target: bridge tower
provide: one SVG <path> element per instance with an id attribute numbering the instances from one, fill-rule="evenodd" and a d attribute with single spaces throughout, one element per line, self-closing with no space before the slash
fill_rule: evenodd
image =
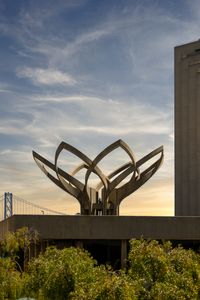
<path id="1" fill-rule="evenodd" d="M 4 194 L 4 219 L 8 218 L 8 217 L 12 216 L 13 212 L 13 197 L 12 193 L 7 192 L 5 193 Z"/>

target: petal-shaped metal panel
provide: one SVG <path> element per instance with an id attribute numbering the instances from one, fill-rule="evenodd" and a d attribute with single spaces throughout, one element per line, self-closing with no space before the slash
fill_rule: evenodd
<path id="1" fill-rule="evenodd" d="M 93 166 L 93 161 L 90 160 L 87 156 L 77 149 L 69 144 L 65 143 L 66 142 L 61 142 L 61 143 L 58 147 L 55 156 L 55 162 L 56 170 L 58 170 L 57 164 L 59 155 L 64 149 L 70 152 L 75 155 L 83 161 L 88 165 L 88 169 L 92 169 L 91 173 L 92 172 L 93 172 L 100 178 L 103 183 L 103 184 L 107 189 L 107 180 L 105 176 L 99 168 L 98 166 L 91 167 Z M 85 189 L 87 189 L 87 185 L 85 185 Z M 57 174 L 60 179 L 60 176 L 57 172 Z M 87 177 L 87 172 L 86 175 Z"/>
<path id="2" fill-rule="evenodd" d="M 85 177 L 85 184 L 87 185 L 88 180 L 91 173 L 99 162 L 104 158 L 110 153 L 116 149 L 119 148 L 121 148 L 127 153 L 131 160 L 133 173 L 131 180 L 135 179 L 135 172 L 137 171 L 139 175 L 139 170 L 136 170 L 136 164 L 133 152 L 132 151 L 128 145 L 123 141 L 121 139 L 119 140 L 118 140 L 107 147 L 101 152 L 97 155 L 97 156 L 93 161 L 92 165 L 89 167 Z M 120 178 L 115 178 L 115 182 L 112 184 L 111 184 L 109 179 L 111 178 L 107 177 L 107 182 L 106 191 L 107 197 L 117 184 L 119 184 L 120 180 Z"/>
<path id="3" fill-rule="evenodd" d="M 57 174 L 57 171 L 54 164 L 53 164 L 40 155 L 34 151 L 33 152 L 33 157 L 35 161 L 38 166 L 46 176 L 50 179 L 57 185 L 65 191 L 67 192 L 73 196 L 77 198 L 79 193 L 79 191 L 75 188 L 69 184 L 66 184 L 66 186 L 63 186 L 63 185 L 60 180 L 59 180 L 51 174 L 49 173 L 45 167 L 46 166 L 52 170 Z"/>
<path id="4" fill-rule="evenodd" d="M 134 192 L 140 187 L 148 180 L 149 180 L 158 169 L 161 165 L 163 161 L 164 155 L 164 151 L 163 146 L 160 146 L 160 147 L 156 149 L 141 159 L 136 163 L 136 167 L 138 168 L 148 161 L 150 159 L 159 154 L 160 154 L 160 157 L 146 169 L 140 174 L 140 178 L 133 184 L 134 183 L 130 181 L 118 189 L 117 190 L 118 198 L 117 200 L 119 205 L 124 198 L 128 196 Z"/>

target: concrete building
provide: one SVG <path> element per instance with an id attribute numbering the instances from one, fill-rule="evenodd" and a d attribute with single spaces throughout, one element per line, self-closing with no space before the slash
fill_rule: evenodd
<path id="1" fill-rule="evenodd" d="M 200 39 L 198 41 L 175 47 L 175 216 L 200 216 Z"/>
<path id="2" fill-rule="evenodd" d="M 60 248 L 72 246 L 81 247 L 88 250 L 99 263 L 109 263 L 117 268 L 124 266 L 126 261 L 129 247 L 129 240 L 133 238 L 138 238 L 164 240 L 170 240 L 175 244 L 180 243 L 186 246 L 190 246 L 195 247 L 200 245 L 200 217 L 163 217 L 117 216 L 83 216 L 79 215 L 73 216 L 28 215 L 13 215 L 0 223 L 0 239 L 3 238 L 8 231 L 14 232 L 18 229 L 25 226 L 34 229 L 39 232 L 40 240 L 35 250 L 34 244 L 31 250 L 31 256 L 37 255 L 38 252 L 43 251 L 48 245 L 55 245 Z"/>

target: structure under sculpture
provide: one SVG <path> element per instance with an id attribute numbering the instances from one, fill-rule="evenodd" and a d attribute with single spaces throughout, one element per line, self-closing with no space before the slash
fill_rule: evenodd
<path id="1" fill-rule="evenodd" d="M 34 151 L 33 152 L 33 157 L 39 167 L 55 184 L 74 197 L 79 201 L 82 215 L 119 215 L 119 207 L 122 200 L 134 192 L 148 180 L 159 168 L 163 160 L 163 146 L 161 146 L 150 153 L 138 161 L 136 162 L 132 151 L 124 141 L 118 140 L 110 145 L 97 155 L 93 161 L 80 151 L 69 144 L 62 142 L 58 147 L 55 154 L 55 162 L 51 163 L 43 157 Z M 99 167 L 98 164 L 102 159 L 116 148 L 122 148 L 127 153 L 131 160 L 106 176 Z M 58 158 L 63 150 L 66 150 L 73 154 L 82 160 L 82 164 L 77 166 L 70 174 L 58 167 Z M 95 188 L 88 186 L 88 181 L 91 174 L 92 173 L 96 174 L 100 180 Z M 140 173 L 140 167 L 157 155 L 160 157 L 144 170 Z M 82 169 L 85 169 L 85 182 L 83 183 L 74 176 Z M 130 180 L 122 185 L 122 183 L 130 174 L 131 176 Z M 46 167 L 47 167 L 54 171 L 56 176 L 49 173 Z"/>

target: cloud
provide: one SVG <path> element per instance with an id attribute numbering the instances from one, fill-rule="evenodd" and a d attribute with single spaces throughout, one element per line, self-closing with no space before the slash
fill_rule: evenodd
<path id="1" fill-rule="evenodd" d="M 45 104 L 48 103 L 76 103 L 83 102 L 85 103 L 98 102 L 96 103 L 101 102 L 105 104 L 106 102 L 105 100 L 100 98 L 100 97 L 89 96 L 83 95 L 62 95 L 56 94 L 48 95 L 44 94 L 46 95 L 35 95 L 32 97 L 31 98 L 33 101 Z"/>
<path id="2" fill-rule="evenodd" d="M 20 120 L 16 118 L 10 119 L 12 118 L 7 119 L 1 118 L 0 123 L 0 134 L 9 135 L 20 135 L 24 134 L 24 129 L 27 125 L 27 122 L 24 120 Z"/>
<path id="3" fill-rule="evenodd" d="M 72 76 L 66 73 L 64 73 L 58 70 L 52 69 L 44 69 L 36 68 L 24 67 L 26 68 L 18 69 L 17 72 L 17 76 L 20 78 L 27 78 L 31 80 L 33 84 L 38 85 L 73 85 L 77 82 L 76 81 Z"/>
<path id="4" fill-rule="evenodd" d="M 0 93 L 11 93 L 12 91 L 12 87 L 10 85 L 3 82 L 0 82 Z"/>
<path id="5" fill-rule="evenodd" d="M 18 161 L 28 164 L 26 163 L 30 163 L 30 153 L 27 151 L 21 149 L 20 151 L 18 150 L 10 149 L 0 150 L 0 160 L 2 161 L 2 165 L 4 163 L 5 165 L 5 161 L 8 162 L 12 156 L 12 160 L 16 162 Z"/>
<path id="6" fill-rule="evenodd" d="M 119 136 L 134 134 L 163 134 L 170 135 L 172 130 L 170 123 L 171 113 L 170 109 L 163 108 L 148 104 L 144 105 L 133 98 L 132 101 L 127 103 L 120 100 L 121 99 L 114 100 L 103 98 L 84 95 L 71 95 L 65 96 L 64 95 L 43 95 L 27 96 L 28 102 L 27 100 L 16 107 L 17 110 L 27 112 L 28 110 L 35 122 L 29 123 L 28 131 L 32 128 L 34 133 L 41 132 L 46 130 L 48 132 L 44 135 L 47 137 L 48 133 L 51 135 L 56 132 L 70 132 L 74 134 L 81 134 L 86 133 Z M 48 114 L 52 115 L 50 120 Z M 38 104 L 40 104 L 40 109 L 39 111 Z M 47 130 L 48 128 L 52 128 L 52 130 Z M 26 127 L 24 131 L 26 133 Z"/>
<path id="7" fill-rule="evenodd" d="M 77 62 L 80 58 L 79 56 L 83 55 L 84 52 L 90 51 L 90 47 L 97 44 L 100 41 L 111 35 L 116 29 L 113 23 L 106 23 L 96 28 L 88 29 L 84 32 L 79 33 L 74 37 L 68 41 L 63 41 L 63 39 L 57 40 L 54 37 L 48 40 L 44 38 L 37 38 L 35 43 L 24 41 L 25 52 L 31 53 L 34 55 L 41 55 L 47 60 L 49 65 L 53 67 L 56 66 L 66 66 L 73 65 L 75 61 Z M 84 64 L 84 61 L 80 62 Z"/>

